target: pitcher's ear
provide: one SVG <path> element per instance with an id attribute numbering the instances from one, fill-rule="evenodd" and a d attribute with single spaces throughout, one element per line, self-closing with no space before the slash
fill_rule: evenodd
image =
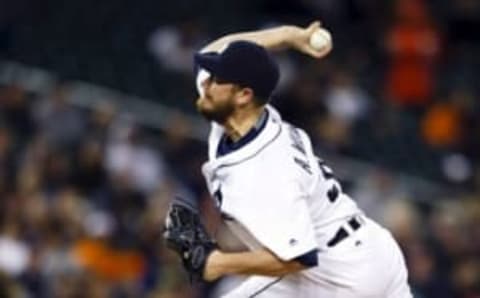
<path id="1" fill-rule="evenodd" d="M 238 104 L 243 105 L 247 104 L 255 100 L 254 97 L 254 92 L 251 88 L 247 87 L 239 87 L 239 88 L 236 93 L 236 100 Z"/>

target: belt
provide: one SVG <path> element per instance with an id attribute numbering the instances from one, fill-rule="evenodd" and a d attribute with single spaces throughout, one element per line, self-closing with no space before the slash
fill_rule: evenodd
<path id="1" fill-rule="evenodd" d="M 332 239 L 327 242 L 327 246 L 329 247 L 333 247 L 345 239 L 349 236 L 349 232 L 343 227 L 341 227 L 336 233 Z M 360 221 L 355 218 L 351 218 L 347 223 L 351 228 L 354 231 L 358 230 L 361 226 L 362 225 Z"/>

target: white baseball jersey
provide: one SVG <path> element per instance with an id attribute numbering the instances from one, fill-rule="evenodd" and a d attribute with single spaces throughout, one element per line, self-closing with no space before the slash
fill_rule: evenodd
<path id="1" fill-rule="evenodd" d="M 209 159 L 202 168 L 210 192 L 221 211 L 226 223 L 235 235 L 251 249 L 266 247 L 282 260 L 289 261 L 317 249 L 318 266 L 279 278 L 255 276 L 248 279 L 236 289 L 222 297 L 304 297 L 309 298 L 352 297 L 391 297 L 406 298 L 411 297 L 406 280 L 407 276 L 403 257 L 396 243 L 388 232 L 363 215 L 353 200 L 343 192 L 340 185 L 329 168 L 314 155 L 309 137 L 304 131 L 283 121 L 275 109 L 267 104 L 266 118 L 254 138 L 239 148 L 223 155 L 218 155 L 218 148 L 224 134 L 223 127 L 213 123 L 209 138 Z M 341 228 L 347 236 L 338 236 Z M 347 224 L 355 217 L 355 225 Z"/>
<path id="2" fill-rule="evenodd" d="M 315 157 L 308 137 L 302 130 L 282 121 L 279 115 L 272 107 L 268 106 L 268 117 L 266 125 L 256 138 L 238 150 L 217 158 L 217 149 L 224 130 L 221 126 L 214 124 L 209 139 L 209 161 L 203 167 L 209 190 L 216 200 L 230 227 L 250 248 L 266 247 L 283 260 L 290 260 L 314 249 L 328 236 L 321 233 L 321 227 L 333 222 L 361 213 L 354 202 L 343 193 L 340 186 L 333 177 L 331 170 Z"/>

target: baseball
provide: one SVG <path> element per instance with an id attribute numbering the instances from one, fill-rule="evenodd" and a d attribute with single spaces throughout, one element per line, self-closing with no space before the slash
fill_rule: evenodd
<path id="1" fill-rule="evenodd" d="M 321 50 L 327 46 L 331 43 L 331 37 L 330 33 L 326 30 L 321 28 L 313 32 L 313 33 L 310 37 L 310 45 L 316 50 Z"/>

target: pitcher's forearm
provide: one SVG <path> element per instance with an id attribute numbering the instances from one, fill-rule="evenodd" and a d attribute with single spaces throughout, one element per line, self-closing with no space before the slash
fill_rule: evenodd
<path id="1" fill-rule="evenodd" d="M 292 26 L 284 26 L 274 27 L 274 28 L 255 31 L 236 33 L 230 34 L 220 38 L 214 41 L 201 50 L 204 52 L 218 52 L 222 50 L 226 45 L 232 42 L 240 40 L 244 40 L 256 43 L 270 50 L 283 49 L 288 46 L 289 37 L 295 33 L 296 28 Z"/>
<path id="2" fill-rule="evenodd" d="M 310 39 L 313 33 L 321 27 L 320 22 L 316 21 L 305 27 L 301 27 L 293 25 L 285 25 L 272 28 L 254 31 L 229 34 L 214 41 L 201 50 L 203 52 L 221 52 L 229 43 L 240 40 L 244 40 L 256 43 L 264 47 L 269 50 L 293 49 L 317 59 L 326 56 L 331 50 L 333 45 L 331 39 L 326 43 L 324 47 L 318 48 L 312 46 Z"/>
<path id="3" fill-rule="evenodd" d="M 232 253 L 226 253 L 218 251 L 214 251 L 209 257 L 205 269 L 205 278 L 208 280 L 214 280 L 224 275 L 232 274 L 249 275 L 280 276 L 306 269 L 306 267 L 295 261 L 282 261 L 266 249 L 252 251 Z"/>

